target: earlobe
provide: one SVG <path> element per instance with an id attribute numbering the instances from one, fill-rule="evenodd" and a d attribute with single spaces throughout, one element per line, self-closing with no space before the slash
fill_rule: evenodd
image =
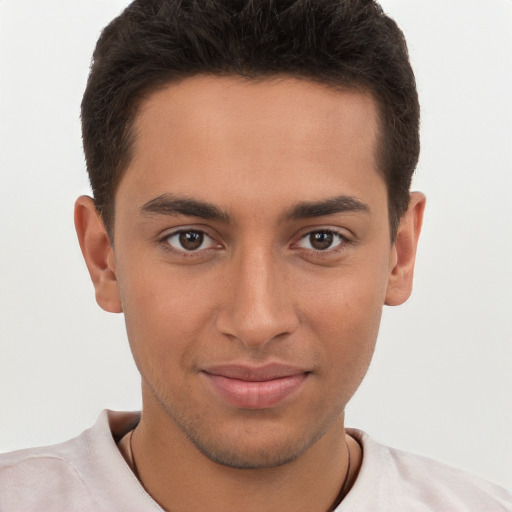
<path id="1" fill-rule="evenodd" d="M 385 304 L 393 306 L 402 304 L 408 299 L 412 291 L 413 277 L 417 246 L 421 229 L 426 199 L 422 193 L 418 192 L 411 192 L 409 208 L 402 218 L 398 229 L 397 236 L 392 248 L 390 263 L 390 271 L 386 296 Z"/>
<path id="2" fill-rule="evenodd" d="M 122 312 L 122 307 L 116 275 L 116 264 L 114 252 L 107 232 L 104 223 L 91 198 L 87 196 L 81 196 L 76 201 L 74 214 L 75 226 L 81 249 L 95 289 L 97 303 L 103 309 L 109 312 L 118 313 Z"/>

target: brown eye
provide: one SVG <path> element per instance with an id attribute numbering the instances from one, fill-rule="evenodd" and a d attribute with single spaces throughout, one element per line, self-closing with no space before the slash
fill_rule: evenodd
<path id="1" fill-rule="evenodd" d="M 335 231 L 327 230 L 320 230 L 318 231 L 310 232 L 301 238 L 297 245 L 302 248 L 317 251 L 325 251 L 336 248 L 343 245 L 348 240 L 343 236 Z"/>
<path id="2" fill-rule="evenodd" d="M 204 235 L 202 232 L 194 231 L 183 232 L 179 233 L 179 241 L 181 246 L 185 249 L 189 251 L 197 250 L 202 244 L 204 240 Z"/>
<path id="3" fill-rule="evenodd" d="M 327 249 L 332 245 L 334 238 L 334 234 L 330 232 L 316 232 L 309 235 L 311 245 L 314 249 L 319 250 L 323 250 Z"/>
<path id="4" fill-rule="evenodd" d="M 193 230 L 180 230 L 166 237 L 164 241 L 176 251 L 184 253 L 198 252 L 204 250 L 213 248 L 218 245 L 212 238 L 202 231 L 198 230 Z"/>

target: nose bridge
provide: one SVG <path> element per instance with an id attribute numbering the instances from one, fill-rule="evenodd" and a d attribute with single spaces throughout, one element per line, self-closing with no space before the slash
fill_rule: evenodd
<path id="1" fill-rule="evenodd" d="M 258 245 L 250 244 L 236 251 L 228 280 L 227 298 L 225 306 L 218 316 L 218 326 L 221 331 L 237 338 L 246 345 L 255 347 L 264 345 L 277 337 L 291 332 L 295 329 L 297 322 L 291 291 L 287 284 L 286 271 L 283 264 L 268 245 L 263 243 Z"/>

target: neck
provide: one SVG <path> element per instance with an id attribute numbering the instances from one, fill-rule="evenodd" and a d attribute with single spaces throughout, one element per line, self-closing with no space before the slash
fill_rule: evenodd
<path id="1" fill-rule="evenodd" d="M 143 412 L 141 421 L 131 440 L 131 447 L 138 477 L 149 494 L 166 510 L 195 511 L 203 508 L 215 512 L 247 511 L 262 512 L 273 510 L 293 510 L 299 512 L 324 512 L 332 509 L 343 497 L 340 492 L 349 470 L 349 448 L 351 452 L 351 469 L 343 494 L 350 489 L 360 464 L 360 455 L 357 444 L 352 439 L 347 446 L 342 415 L 318 441 L 294 461 L 276 467 L 253 469 L 241 469 L 224 466 L 211 460 L 200 452 L 171 420 L 165 421 L 165 428 L 157 427 L 163 424 Z"/>

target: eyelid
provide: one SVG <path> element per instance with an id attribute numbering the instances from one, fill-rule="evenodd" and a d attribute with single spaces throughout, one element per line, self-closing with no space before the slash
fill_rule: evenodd
<path id="1" fill-rule="evenodd" d="M 214 236 L 211 232 L 211 230 L 204 226 L 184 225 L 186 226 L 178 226 L 165 231 L 158 237 L 157 242 L 160 245 L 166 250 L 175 254 L 186 257 L 192 257 L 201 255 L 208 251 L 220 249 L 224 246 L 219 240 L 220 237 Z M 187 250 L 183 248 L 175 247 L 168 241 L 170 238 L 186 232 L 193 232 L 202 233 L 204 237 L 210 239 L 211 242 L 208 247 L 194 250 Z"/>
<path id="2" fill-rule="evenodd" d="M 302 230 L 295 238 L 296 241 L 292 243 L 292 248 L 306 251 L 310 253 L 327 256 L 327 255 L 339 252 L 343 250 L 354 243 L 353 239 L 346 230 L 330 226 L 317 226 L 313 227 L 308 227 L 307 230 Z M 328 233 L 339 237 L 339 242 L 332 246 L 324 250 L 312 248 L 308 248 L 300 246 L 299 243 L 315 233 Z"/>
<path id="3" fill-rule="evenodd" d="M 209 226 L 201 224 L 184 224 L 180 225 L 174 226 L 164 229 L 161 229 L 157 237 L 158 241 L 162 241 L 170 237 L 179 233 L 191 231 L 200 232 L 209 237 L 213 239 L 220 239 L 219 235 L 211 228 Z"/>

